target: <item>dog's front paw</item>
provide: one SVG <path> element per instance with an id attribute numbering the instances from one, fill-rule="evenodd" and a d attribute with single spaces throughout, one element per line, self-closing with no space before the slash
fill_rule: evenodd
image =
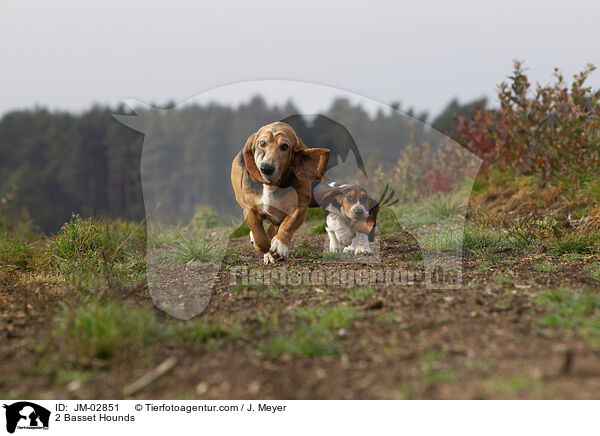
<path id="1" fill-rule="evenodd" d="M 283 261 L 289 257 L 289 248 L 284 244 L 276 237 L 271 240 L 271 246 L 270 250 L 268 254 L 272 256 L 272 258 L 278 261 Z"/>
<path id="2" fill-rule="evenodd" d="M 336 232 L 337 239 L 340 244 L 344 247 L 348 248 L 353 243 L 354 235 L 349 231 L 342 231 L 337 233 Z"/>
<path id="3" fill-rule="evenodd" d="M 355 253 L 355 250 L 353 245 L 346 246 L 343 250 L 344 253 L 348 253 L 353 254 Z"/>
<path id="4" fill-rule="evenodd" d="M 370 247 L 368 237 L 366 234 L 358 233 L 357 234 L 353 242 L 355 249 L 355 255 L 372 255 L 373 252 Z"/>
<path id="5" fill-rule="evenodd" d="M 356 248 L 355 253 L 357 255 L 372 255 L 373 253 L 373 251 L 368 246 L 366 247 L 360 247 Z"/>
<path id="6" fill-rule="evenodd" d="M 264 253 L 264 264 L 267 265 L 274 264 L 276 261 L 270 253 L 266 253 L 265 255 Z"/>
<path id="7" fill-rule="evenodd" d="M 343 249 L 343 246 L 336 241 L 330 241 L 329 246 L 329 252 L 337 253 L 341 253 Z"/>

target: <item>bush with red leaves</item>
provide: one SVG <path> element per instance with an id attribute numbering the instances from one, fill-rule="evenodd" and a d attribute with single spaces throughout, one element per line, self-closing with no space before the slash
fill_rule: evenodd
<path id="1" fill-rule="evenodd" d="M 457 140 L 485 160 L 482 169 L 484 174 L 488 174 L 490 167 L 523 175 L 536 175 L 548 180 L 557 176 L 566 176 L 572 183 L 579 183 L 585 175 L 597 173 L 600 150 L 600 91 L 584 86 L 584 82 L 595 67 L 589 64 L 583 72 L 576 75 L 570 87 L 566 85 L 562 75 L 555 69 L 555 82 L 547 86 L 537 85 L 534 93 L 520 62 L 516 61 L 513 75 L 509 77 L 510 82 L 501 84 L 498 89 L 499 109 L 477 109 L 469 119 L 463 115 L 457 117 Z"/>

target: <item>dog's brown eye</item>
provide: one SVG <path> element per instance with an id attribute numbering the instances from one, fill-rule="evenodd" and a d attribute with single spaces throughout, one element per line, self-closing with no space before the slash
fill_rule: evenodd
<path id="1" fill-rule="evenodd" d="M 259 143 L 260 146 L 263 147 L 267 144 L 266 143 L 264 140 L 261 140 Z"/>
<path id="2" fill-rule="evenodd" d="M 280 145 L 280 149 L 281 151 L 285 151 L 288 150 L 289 146 L 287 143 L 284 143 Z"/>
<path id="3" fill-rule="evenodd" d="M 352 201 L 352 195 L 351 197 L 350 195 L 346 197 L 348 201 Z"/>

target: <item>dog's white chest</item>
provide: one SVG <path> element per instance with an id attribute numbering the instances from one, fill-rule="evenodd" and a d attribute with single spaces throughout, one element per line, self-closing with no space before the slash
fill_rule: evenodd
<path id="1" fill-rule="evenodd" d="M 278 225 L 297 208 L 298 204 L 297 192 L 292 187 L 280 188 L 275 186 L 263 185 L 263 190 L 259 205 L 258 205 L 261 211 L 273 224 Z"/>

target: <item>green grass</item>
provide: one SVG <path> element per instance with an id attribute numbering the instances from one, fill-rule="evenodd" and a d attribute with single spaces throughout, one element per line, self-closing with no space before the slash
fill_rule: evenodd
<path id="1" fill-rule="evenodd" d="M 491 379 L 484 383 L 484 389 L 486 393 L 499 395 L 503 397 L 512 397 L 528 393 L 544 391 L 539 381 L 529 377 L 519 376 L 513 376 L 511 377 Z"/>
<path id="2" fill-rule="evenodd" d="M 596 291 L 575 291 L 559 288 L 559 289 L 543 292 L 538 295 L 535 301 L 538 305 L 548 309 L 547 313 L 539 318 L 538 321 L 542 326 L 557 329 L 565 329 L 573 331 L 579 334 L 587 341 L 600 346 L 600 294 Z"/>
<path id="3" fill-rule="evenodd" d="M 422 261 L 424 258 L 421 252 L 419 251 L 417 252 L 411 253 L 407 258 L 407 260 L 412 261 L 417 261 L 415 262 Z"/>
<path id="4" fill-rule="evenodd" d="M 351 288 L 349 291 L 349 295 L 354 298 L 360 301 L 362 301 L 366 298 L 374 295 L 376 291 L 372 288 L 368 287 L 360 287 L 356 288 Z"/>
<path id="5" fill-rule="evenodd" d="M 180 234 L 174 246 L 173 259 L 179 263 L 189 263 L 196 262 L 207 263 L 212 262 L 223 257 L 223 252 L 219 247 L 217 242 L 210 238 L 208 234 L 201 235 L 199 233 L 192 237 Z"/>
<path id="6" fill-rule="evenodd" d="M 281 296 L 285 291 L 283 288 L 273 287 L 268 287 L 261 293 L 264 295 L 269 298 L 280 298 Z"/>
<path id="7" fill-rule="evenodd" d="M 249 226 L 243 221 L 242 222 L 236 225 L 234 225 L 234 228 L 231 233 L 231 237 L 234 238 L 246 236 L 249 236 L 250 232 Z"/>
<path id="8" fill-rule="evenodd" d="M 295 317 L 308 320 L 311 324 L 318 324 L 327 329 L 341 329 L 349 327 L 349 326 L 352 321 L 360 316 L 360 312 L 356 311 L 354 308 L 346 306 L 337 306 L 333 307 L 319 307 L 299 308 L 294 313 Z"/>
<path id="9" fill-rule="evenodd" d="M 346 253 L 340 252 L 334 252 L 326 251 L 322 253 L 322 258 L 325 260 L 330 260 L 334 261 L 341 260 L 348 258 L 348 256 L 352 256 L 351 255 Z"/>
<path id="10" fill-rule="evenodd" d="M 416 204 L 403 203 L 399 205 L 392 207 L 392 213 L 384 214 L 383 221 L 392 222 L 397 216 L 398 224 L 409 227 L 417 227 L 426 226 L 439 223 L 440 220 L 430 214 L 430 212 L 427 207 L 420 203 Z M 378 218 L 378 230 L 379 226 L 379 213 Z"/>
<path id="11" fill-rule="evenodd" d="M 280 334 L 271 339 L 264 347 L 264 351 L 277 356 L 284 354 L 288 354 L 296 357 L 300 356 L 313 357 L 322 357 L 339 353 L 339 346 L 333 333 L 319 324 L 304 324 L 297 327 L 288 334 Z"/>
<path id="12" fill-rule="evenodd" d="M 307 209 L 307 214 L 305 220 L 306 221 L 320 220 L 324 220 L 324 214 L 323 209 L 318 207 L 316 208 L 311 207 Z"/>
<path id="13" fill-rule="evenodd" d="M 600 282 L 600 266 L 594 266 L 591 271 L 590 274 L 590 278 L 595 281 L 598 282 Z"/>
<path id="14" fill-rule="evenodd" d="M 269 312 L 260 312 L 253 315 L 251 319 L 259 323 L 260 325 L 260 333 L 265 334 L 275 331 L 279 330 L 279 315 L 277 312 L 273 313 Z"/>
<path id="15" fill-rule="evenodd" d="M 234 291 L 249 290 L 256 290 L 261 291 L 267 289 L 266 285 L 262 284 L 259 284 L 250 283 L 246 284 L 236 284 L 231 286 L 230 289 Z"/>
<path id="16" fill-rule="evenodd" d="M 112 361 L 116 359 L 141 359 L 151 356 L 151 345 L 171 341 L 192 346 L 203 344 L 219 344 L 226 340 L 245 338 L 245 331 L 236 323 L 223 320 L 210 323 L 198 320 L 159 322 L 153 309 L 146 307 L 133 307 L 119 299 L 105 299 L 97 297 L 88 297 L 62 302 L 52 319 L 50 341 L 37 349 L 44 357 L 47 370 L 70 369 L 88 369 L 92 367 L 103 367 L 102 362 Z"/>
<path id="17" fill-rule="evenodd" d="M 292 252 L 291 257 L 296 258 L 301 258 L 316 259 L 321 258 L 323 253 L 318 249 L 312 246 L 305 241 L 297 246 Z"/>
<path id="18" fill-rule="evenodd" d="M 165 331 L 158 323 L 153 313 L 149 309 L 130 307 L 118 300 L 102 301 L 97 299 L 81 300 L 75 306 L 71 307 L 66 303 L 62 304 L 58 313 L 53 319 L 52 337 L 62 351 L 62 358 L 78 363 L 92 362 L 96 359 L 103 360 L 110 360 L 116 356 L 127 353 L 135 353 L 156 341 L 165 337 Z"/>
<path id="19" fill-rule="evenodd" d="M 360 316 L 360 312 L 350 307 L 342 306 L 335 307 L 313 307 L 296 309 L 291 315 L 298 323 L 284 332 L 278 334 L 263 344 L 263 350 L 270 354 L 278 356 L 284 354 L 288 354 L 293 356 L 320 357 L 336 354 L 340 351 L 342 345 L 339 340 L 336 332 L 349 327 L 353 320 Z M 265 320 L 264 325 L 269 325 Z"/>
<path id="20" fill-rule="evenodd" d="M 466 209 L 462 199 L 456 199 L 449 195 L 440 194 L 431 197 L 425 201 L 424 206 L 427 211 L 433 219 L 443 219 L 456 218 L 464 215 Z"/>
<path id="21" fill-rule="evenodd" d="M 450 251 L 459 247 L 461 239 L 460 235 L 457 231 L 440 229 L 438 232 L 433 232 L 426 235 L 420 241 L 421 248 L 428 251 Z"/>
<path id="22" fill-rule="evenodd" d="M 436 318 L 436 323 L 440 325 L 448 324 L 450 322 L 450 318 L 447 315 L 443 314 Z"/>
<path id="23" fill-rule="evenodd" d="M 212 322 L 206 322 L 199 319 L 193 320 L 173 322 L 167 325 L 167 338 L 183 344 L 194 345 L 207 344 L 213 348 L 220 345 L 226 341 L 231 340 L 243 339 L 247 337 L 247 333 L 239 323 L 230 321 L 224 319 Z"/>
<path id="24" fill-rule="evenodd" d="M 396 317 L 397 316 L 393 313 L 380 313 L 382 314 L 378 314 L 375 318 L 376 323 L 382 323 L 382 324 L 394 322 Z"/>
<path id="25" fill-rule="evenodd" d="M 597 233 L 586 234 L 578 233 L 568 233 L 554 241 L 551 249 L 551 253 L 556 255 L 573 254 L 592 254 L 598 252 L 599 238 Z"/>
<path id="26" fill-rule="evenodd" d="M 506 309 L 510 307 L 513 303 L 514 295 L 510 292 L 505 292 L 501 297 L 499 300 L 494 303 L 493 307 L 497 309 Z"/>
<path id="27" fill-rule="evenodd" d="M 463 250 L 496 250 L 501 249 L 505 238 L 502 232 L 489 227 L 475 227 L 469 226 L 465 228 L 465 232 L 463 238 Z"/>
<path id="28" fill-rule="evenodd" d="M 401 225 L 394 211 L 390 208 L 384 208 L 378 213 L 377 220 L 377 225 L 376 230 L 377 234 L 382 236 L 386 236 L 398 234 L 401 230 Z"/>
<path id="29" fill-rule="evenodd" d="M 119 284 L 132 285 L 143 279 L 145 271 L 145 259 L 144 255 L 145 233 L 142 226 L 131 223 L 116 221 L 84 219 L 75 214 L 70 221 L 64 224 L 56 235 L 48 240 L 48 256 L 52 270 L 60 277 L 80 288 L 95 288 L 105 285 L 110 287 Z"/>
<path id="30" fill-rule="evenodd" d="M 7 265 L 19 268 L 26 268 L 32 264 L 34 253 L 31 241 L 24 235 L 20 233 L 2 233 L 0 236 L 0 265 Z"/>
<path id="31" fill-rule="evenodd" d="M 148 227 L 148 246 L 151 248 L 168 248 L 173 246 L 178 240 L 180 233 L 176 227 L 159 225 L 152 225 Z"/>
<path id="32" fill-rule="evenodd" d="M 444 364 L 445 352 L 438 350 L 426 350 L 421 356 L 419 360 L 419 367 L 421 375 L 427 382 L 433 385 L 439 384 L 450 383 L 454 382 L 456 378 L 454 371 L 445 367 Z"/>
<path id="33" fill-rule="evenodd" d="M 549 262 L 539 262 L 534 265 L 534 269 L 537 271 L 544 272 L 553 272 L 557 270 L 558 266 L 553 264 Z"/>
<path id="34" fill-rule="evenodd" d="M 495 284 L 501 288 L 513 287 L 514 285 L 514 281 L 513 276 L 508 273 L 500 272 L 495 274 L 494 279 Z"/>
<path id="35" fill-rule="evenodd" d="M 218 215 L 217 211 L 213 208 L 209 206 L 205 206 L 198 209 L 195 213 L 187 227 L 191 230 L 198 231 L 213 228 L 222 227 L 227 225 L 224 219 Z"/>
<path id="36" fill-rule="evenodd" d="M 312 226 L 310 230 L 310 233 L 313 234 L 322 234 L 326 233 L 326 223 L 324 222 L 320 223 L 318 223 Z"/>

